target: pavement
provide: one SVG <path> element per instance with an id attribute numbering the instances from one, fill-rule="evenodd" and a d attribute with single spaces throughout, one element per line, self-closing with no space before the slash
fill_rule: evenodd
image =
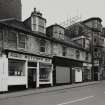
<path id="1" fill-rule="evenodd" d="M 37 88 L 33 89 L 29 89 L 21 91 L 9 93 L 9 92 L 2 94 L 0 94 L 0 100 L 5 100 L 10 98 L 14 98 L 27 96 L 36 94 L 47 93 L 54 92 L 59 90 L 63 90 L 73 88 L 82 87 L 92 85 L 100 84 L 104 81 L 93 81 L 95 82 L 90 82 L 80 83 L 67 85 L 59 86 L 44 88 L 39 88 L 35 89 Z"/>

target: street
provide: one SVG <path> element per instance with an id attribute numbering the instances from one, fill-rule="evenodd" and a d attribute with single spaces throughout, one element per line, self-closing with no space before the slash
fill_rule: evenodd
<path id="1" fill-rule="evenodd" d="M 67 89 L 56 91 L 46 93 L 34 94 L 26 96 L 17 97 L 13 98 L 11 98 L 0 100 L 0 105 L 105 105 L 105 82 L 103 81 L 102 83 L 98 84 L 92 85 L 81 87 L 74 88 L 70 89 Z"/>

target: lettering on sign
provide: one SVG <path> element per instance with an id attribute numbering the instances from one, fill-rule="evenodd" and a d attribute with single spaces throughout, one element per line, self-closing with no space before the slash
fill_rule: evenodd
<path id="1" fill-rule="evenodd" d="M 14 58 L 19 59 L 20 59 L 24 60 L 22 59 L 27 60 L 33 60 L 46 62 L 50 62 L 51 64 L 51 59 L 47 58 L 40 57 L 36 56 L 29 55 L 16 53 L 10 52 L 8 54 L 8 58 L 12 58 L 16 59 Z"/>

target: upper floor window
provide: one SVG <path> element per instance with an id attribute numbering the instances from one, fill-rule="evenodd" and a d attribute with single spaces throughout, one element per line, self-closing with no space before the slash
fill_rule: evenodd
<path id="1" fill-rule="evenodd" d="M 40 40 L 40 52 L 45 52 L 46 48 L 46 41 L 44 40 Z"/>
<path id="2" fill-rule="evenodd" d="M 66 56 L 67 52 L 67 49 L 64 45 L 62 48 L 62 55 L 65 56 Z"/>
<path id="3" fill-rule="evenodd" d="M 11 47 L 12 46 L 16 47 L 17 45 L 17 32 L 13 31 L 9 31 L 8 34 L 8 43 Z"/>
<path id="4" fill-rule="evenodd" d="M 89 55 L 86 51 L 86 58 L 84 59 L 88 60 L 89 59 Z"/>
<path id="5" fill-rule="evenodd" d="M 26 35 L 22 33 L 19 33 L 18 36 L 18 47 L 24 49 L 26 48 Z"/>
<path id="6" fill-rule="evenodd" d="M 76 50 L 76 58 L 79 59 L 80 55 L 80 51 L 78 50 Z"/>
<path id="7" fill-rule="evenodd" d="M 0 30 L 0 41 L 2 41 L 3 35 L 3 33 L 1 29 Z"/>

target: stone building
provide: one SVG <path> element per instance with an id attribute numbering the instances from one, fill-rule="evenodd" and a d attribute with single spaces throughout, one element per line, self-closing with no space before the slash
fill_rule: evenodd
<path id="1" fill-rule="evenodd" d="M 52 42 L 52 48 L 53 62 L 54 70 L 53 75 L 53 79 L 55 84 L 63 84 L 77 82 L 83 82 L 85 80 L 90 81 L 91 79 L 91 53 L 87 50 L 83 48 L 79 45 L 74 43 L 69 40 L 66 40 L 68 36 L 65 33 L 65 28 L 57 24 L 53 24 L 55 25 L 52 25 L 48 27 L 47 26 L 46 33 L 47 37 L 53 38 L 53 39 L 57 40 L 56 42 Z M 85 69 L 87 69 L 87 75 L 83 76 L 84 70 Z"/>
<path id="2" fill-rule="evenodd" d="M 12 87 L 16 86 L 14 87 L 24 86 L 25 88 L 29 88 L 38 87 L 42 85 L 53 85 L 52 78 L 52 60 L 50 55 L 51 53 L 51 48 L 50 41 L 49 39 L 45 37 L 45 25 L 43 24 L 41 32 L 38 30 L 33 30 L 33 28 L 32 19 L 30 25 L 31 29 L 26 25 L 27 23 L 26 21 L 24 22 L 14 19 L 8 19 L 6 20 L 1 20 L 0 23 L 0 76 L 0 91 L 8 91 Z M 40 17 L 37 15 L 33 17 L 31 14 L 31 19 L 38 17 L 37 18 L 36 22 L 37 21 L 43 16 Z M 38 25 L 40 24 L 36 24 L 36 27 L 40 26 Z M 42 20 L 40 20 L 45 22 L 45 19 Z"/>
<path id="3" fill-rule="evenodd" d="M 105 77 L 102 76 L 104 75 L 103 72 L 105 70 L 104 67 L 104 51 L 105 47 L 104 40 L 105 39 L 103 33 L 105 32 L 101 30 L 103 30 L 102 23 L 101 24 L 102 20 L 98 17 L 93 17 L 91 18 L 90 18 L 86 20 L 79 22 L 73 25 L 68 27 L 66 31 L 66 34 L 70 37 L 71 41 L 75 42 L 79 44 L 81 44 L 82 47 L 85 48 L 85 46 L 89 45 L 88 49 L 91 51 L 92 59 L 92 66 L 93 64 L 92 68 L 93 66 L 92 70 L 92 74 L 93 80 L 99 80 Z"/>
<path id="4" fill-rule="evenodd" d="M 69 84 L 75 82 L 82 82 L 85 80 L 91 80 L 91 53 L 87 50 L 86 49 L 81 47 L 80 44 L 76 44 L 70 41 L 66 40 L 66 39 L 70 38 L 65 34 L 65 28 L 64 28 L 59 25 L 52 25 L 46 28 L 46 20 L 47 19 L 43 18 L 42 13 L 38 12 L 35 8 L 30 17 L 23 22 L 16 19 L 12 19 L 10 18 L 5 20 L 1 20 L 0 23 L 0 75 L 1 73 L 0 80 L 0 91 L 7 91 L 13 87 L 17 87 L 22 86 L 26 88 L 32 88 L 39 87 L 45 85 L 51 85 L 51 86 L 59 84 Z M 86 68 L 88 72 L 86 76 L 82 75 L 84 74 L 84 69 Z"/>

